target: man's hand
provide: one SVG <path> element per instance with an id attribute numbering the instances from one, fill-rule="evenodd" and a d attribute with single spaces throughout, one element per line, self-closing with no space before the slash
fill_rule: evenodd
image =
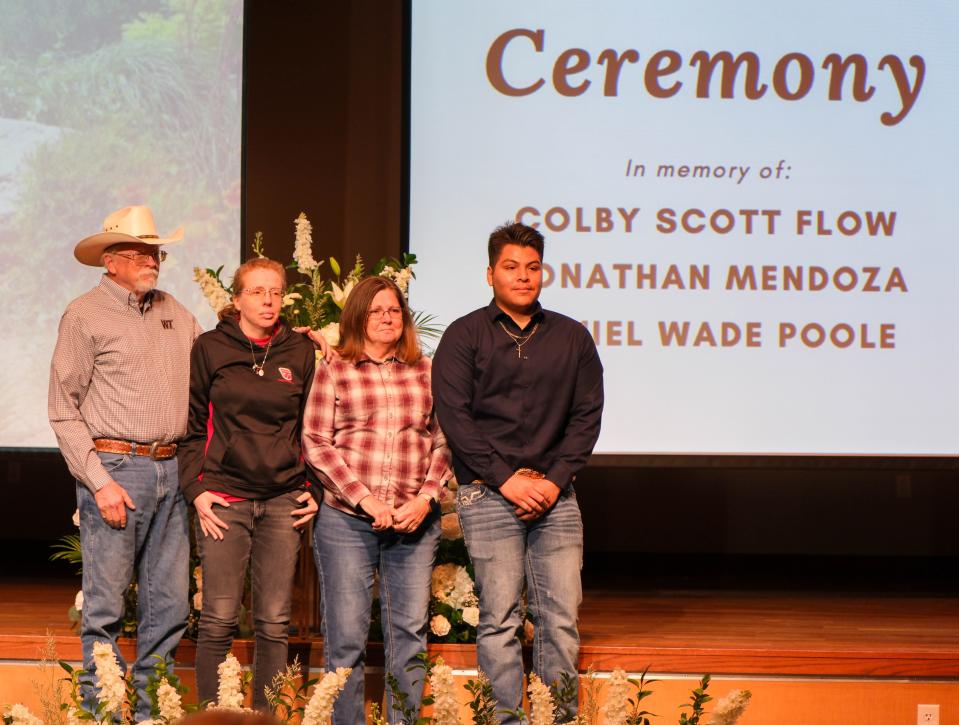
<path id="1" fill-rule="evenodd" d="M 519 473 L 515 473 L 500 487 L 500 491 L 505 498 L 516 506 L 516 513 L 522 520 L 529 520 L 541 516 L 549 508 L 548 499 L 537 485 L 542 481 Z"/>
<path id="2" fill-rule="evenodd" d="M 318 510 L 318 505 L 315 499 L 311 493 L 307 491 L 297 497 L 297 501 L 305 505 L 301 508 L 293 510 L 290 515 L 294 517 L 293 527 L 299 529 L 306 525 L 315 515 Z"/>
<path id="3" fill-rule="evenodd" d="M 230 528 L 227 524 L 217 517 L 213 510 L 213 505 L 229 508 L 230 504 L 224 499 L 210 491 L 205 491 L 194 499 L 194 505 L 197 511 L 199 522 L 205 537 L 209 536 L 216 540 L 220 540 L 224 538 L 222 531 Z"/>
<path id="4" fill-rule="evenodd" d="M 321 333 L 317 330 L 313 330 L 306 325 L 301 327 L 294 327 L 293 330 L 298 333 L 305 334 L 319 349 L 322 355 L 326 360 L 331 361 L 339 360 L 340 356 Z"/>
<path id="5" fill-rule="evenodd" d="M 377 499 L 372 494 L 365 497 L 359 502 L 359 506 L 362 510 L 373 518 L 372 528 L 376 531 L 382 531 L 390 528 L 393 524 L 393 513 L 391 508 Z"/>
<path id="6" fill-rule="evenodd" d="M 547 479 L 543 478 L 541 479 L 533 479 L 534 486 L 544 502 L 544 507 L 542 511 L 530 513 L 521 512 L 518 507 L 516 511 L 517 515 L 521 520 L 526 521 L 534 520 L 544 515 L 554 506 L 562 490 L 555 484 Z"/>
<path id="7" fill-rule="evenodd" d="M 400 533 L 412 533 L 420 526 L 425 518 L 429 513 L 431 509 L 431 503 L 423 496 L 418 495 L 393 511 L 393 528 Z"/>
<path id="8" fill-rule="evenodd" d="M 105 522 L 114 529 L 124 529 L 127 521 L 126 509 L 136 510 L 136 508 L 131 498 L 124 488 L 114 481 L 110 481 L 95 493 L 95 499 L 101 515 Z"/>

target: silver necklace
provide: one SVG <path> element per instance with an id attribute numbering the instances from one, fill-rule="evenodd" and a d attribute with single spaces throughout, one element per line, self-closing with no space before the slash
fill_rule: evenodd
<path id="1" fill-rule="evenodd" d="M 522 348 L 533 336 L 537 330 L 540 323 L 537 322 L 529 333 L 525 335 L 517 335 L 510 332 L 500 319 L 499 324 L 506 333 L 513 341 L 517 349 L 517 358 L 528 359 L 522 355 Z"/>
<path id="2" fill-rule="evenodd" d="M 260 377 L 264 377 L 264 368 L 272 343 L 272 334 L 268 342 L 263 360 L 259 363 L 257 363 L 254 351 L 253 341 L 249 338 L 247 338 L 250 345 L 252 361 L 253 361 L 252 372 Z"/>

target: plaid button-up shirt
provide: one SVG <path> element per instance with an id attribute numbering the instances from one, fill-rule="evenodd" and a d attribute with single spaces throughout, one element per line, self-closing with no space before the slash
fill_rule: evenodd
<path id="1" fill-rule="evenodd" d="M 98 286 L 70 303 L 61 319 L 58 337 L 51 364 L 47 414 L 70 472 L 94 493 L 112 480 L 94 450 L 93 438 L 109 438 L 141 443 L 178 441 L 186 432 L 191 343 L 202 332 L 193 315 L 170 295 L 157 289 L 148 295 L 141 313 L 136 295 L 104 275 Z"/>
<path id="2" fill-rule="evenodd" d="M 303 420 L 303 448 L 306 459 L 332 495 L 325 498 L 325 504 L 356 516 L 358 503 L 369 494 L 392 507 L 398 507 L 422 493 L 438 501 L 443 484 L 450 476 L 450 453 L 434 412 L 431 390 L 431 360 L 425 356 L 411 366 L 398 360 L 380 363 L 365 356 L 355 362 L 339 360 L 318 365 Z"/>

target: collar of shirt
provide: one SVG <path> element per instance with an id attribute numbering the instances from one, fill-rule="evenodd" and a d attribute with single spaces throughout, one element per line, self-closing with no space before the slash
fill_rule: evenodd
<path id="1" fill-rule="evenodd" d="M 521 332 L 529 328 L 530 325 L 542 322 L 545 316 L 544 310 L 538 300 L 534 305 L 530 320 L 525 328 L 520 328 L 508 313 L 502 310 L 493 298 L 486 310 L 488 318 L 492 324 L 502 321 Z"/>
<path id="2" fill-rule="evenodd" d="M 360 367 L 361 364 L 366 363 L 370 363 L 378 365 L 386 364 L 391 362 L 403 364 L 402 362 L 395 354 L 381 361 L 375 360 L 366 353 L 364 351 L 357 360 L 353 362 L 354 367 Z"/>
<path id="3" fill-rule="evenodd" d="M 132 307 L 139 312 L 141 309 L 140 304 L 135 293 L 123 287 L 114 281 L 105 273 L 101 279 L 100 286 L 110 297 L 116 300 L 119 304 Z M 150 308 L 154 295 L 154 290 L 150 290 L 144 297 L 142 311 L 145 312 Z"/>

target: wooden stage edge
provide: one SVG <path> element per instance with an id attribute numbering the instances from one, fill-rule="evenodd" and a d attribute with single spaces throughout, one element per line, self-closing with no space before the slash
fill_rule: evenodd
<path id="1" fill-rule="evenodd" d="M 580 617 L 581 648 L 579 668 L 605 672 L 620 668 L 633 673 L 645 670 L 661 674 L 702 674 L 767 677 L 883 679 L 959 682 L 959 598 L 952 596 L 910 596 L 881 593 L 830 593 L 628 590 L 618 587 L 586 590 Z M 0 661 L 37 662 L 51 636 L 59 659 L 81 660 L 79 637 L 65 617 L 77 584 L 72 582 L 0 581 Z M 474 645 L 430 645 L 430 650 L 456 669 L 471 670 L 477 666 Z M 291 652 L 316 670 L 323 668 L 322 641 L 319 637 L 291 637 Z M 185 639 L 177 652 L 178 663 L 190 668 L 195 656 L 195 643 Z M 242 662 L 251 662 L 253 645 L 249 640 L 236 640 L 233 650 Z M 370 643 L 368 659 L 370 666 L 382 665 L 382 645 Z M 135 643 L 131 640 L 122 642 L 127 658 L 132 661 Z"/>

